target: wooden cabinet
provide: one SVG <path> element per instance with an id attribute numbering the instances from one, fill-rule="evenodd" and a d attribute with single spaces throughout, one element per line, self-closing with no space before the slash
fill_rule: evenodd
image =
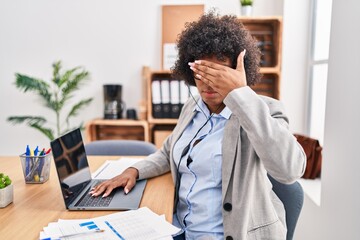
<path id="1" fill-rule="evenodd" d="M 146 98 L 147 114 L 147 121 L 149 125 L 150 137 L 151 141 L 158 147 L 161 147 L 163 142 L 170 133 L 171 133 L 177 122 L 177 119 L 165 118 L 158 118 L 154 117 L 153 98 L 152 85 L 153 81 L 163 81 L 172 80 L 170 71 L 165 70 L 157 71 L 153 71 L 147 67 L 143 67 L 143 74 L 145 83 L 142 85 L 147 86 Z"/>
<path id="2" fill-rule="evenodd" d="M 249 30 L 252 36 L 257 39 L 258 46 L 262 53 L 260 64 L 260 71 L 263 75 L 261 82 L 252 87 L 258 94 L 268 96 L 276 99 L 280 99 L 280 81 L 281 73 L 282 39 L 282 17 L 247 17 L 245 18 L 240 18 L 245 27 Z"/>
<path id="3" fill-rule="evenodd" d="M 141 120 L 134 120 L 120 119 L 116 120 L 102 119 L 96 119 L 89 121 L 86 125 L 86 139 L 88 142 L 97 140 L 118 139 L 142 140 L 146 141 L 150 141 L 149 132 L 149 126 L 147 121 Z"/>

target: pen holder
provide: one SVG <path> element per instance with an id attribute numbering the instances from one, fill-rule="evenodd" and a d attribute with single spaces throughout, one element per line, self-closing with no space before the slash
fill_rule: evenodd
<path id="1" fill-rule="evenodd" d="M 51 158 L 51 154 L 49 154 L 41 156 L 27 156 L 23 153 L 20 157 L 21 163 L 22 165 L 25 182 L 26 183 L 42 183 L 46 182 L 49 178 L 50 172 Z"/>

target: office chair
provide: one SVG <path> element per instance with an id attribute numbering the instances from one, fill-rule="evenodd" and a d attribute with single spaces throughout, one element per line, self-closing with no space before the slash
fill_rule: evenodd
<path id="1" fill-rule="evenodd" d="M 100 155 L 129 156 L 143 156 L 148 155 L 155 152 L 157 149 L 155 145 L 149 142 L 142 141 L 138 140 L 100 140 L 91 142 L 85 145 L 85 150 L 87 155 Z"/>
<path id="2" fill-rule="evenodd" d="M 278 197 L 283 202 L 286 214 L 287 234 L 286 240 L 292 240 L 297 222 L 303 205 L 304 198 L 304 194 L 303 190 L 301 186 L 298 182 L 291 184 L 283 184 L 277 181 L 269 175 L 268 176 L 273 186 L 273 190 Z"/>

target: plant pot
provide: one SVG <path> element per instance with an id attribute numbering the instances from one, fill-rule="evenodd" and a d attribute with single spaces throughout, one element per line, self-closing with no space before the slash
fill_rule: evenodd
<path id="1" fill-rule="evenodd" d="M 253 7 L 251 5 L 247 5 L 245 6 L 241 6 L 241 15 L 244 16 L 251 16 L 252 14 Z"/>
<path id="2" fill-rule="evenodd" d="M 2 189 L 0 189 L 0 208 L 3 208 L 10 204 L 13 200 L 13 184 L 10 184 L 10 185 Z"/>

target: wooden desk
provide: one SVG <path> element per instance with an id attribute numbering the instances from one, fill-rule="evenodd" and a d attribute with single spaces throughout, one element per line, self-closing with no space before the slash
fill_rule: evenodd
<path id="1" fill-rule="evenodd" d="M 51 167 L 50 177 L 48 181 L 42 184 L 25 184 L 22 168 L 19 157 L 0 157 L 0 172 L 3 172 L 11 177 L 14 187 L 14 202 L 4 208 L 0 208 L 0 239 L 38 239 L 40 230 L 51 222 L 57 221 L 59 218 L 66 219 L 89 218 L 106 215 L 117 211 L 67 211 L 64 204 L 53 161 Z M 148 180 L 140 205 L 140 207 L 148 206 L 152 211 L 158 214 L 165 214 L 167 221 L 172 222 L 174 188 L 170 173 Z M 113 160 L 120 157 L 98 157 L 92 156 L 88 158 L 91 172 L 96 170 L 105 160 Z"/>

